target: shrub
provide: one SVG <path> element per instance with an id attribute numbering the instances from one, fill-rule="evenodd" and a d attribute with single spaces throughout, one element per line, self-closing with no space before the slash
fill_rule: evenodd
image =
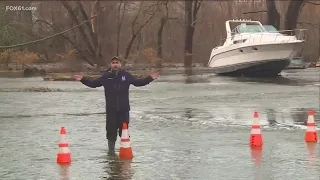
<path id="1" fill-rule="evenodd" d="M 58 54 L 57 53 L 57 58 L 54 60 L 57 61 L 63 62 L 63 64 L 66 68 L 67 69 L 73 71 L 77 71 L 82 69 L 82 65 L 77 59 L 78 55 L 78 51 L 74 49 L 72 49 L 64 53 Z"/>
<path id="2" fill-rule="evenodd" d="M 8 49 L 4 50 L 4 51 L 0 53 L 0 64 L 2 68 L 6 68 L 7 69 L 12 60 L 11 55 L 11 54 L 13 51 L 13 49 Z"/>
<path id="3" fill-rule="evenodd" d="M 148 49 L 144 49 L 143 52 L 144 55 L 147 59 L 149 63 L 152 63 L 150 64 L 154 66 L 156 65 L 160 62 L 160 58 L 158 58 L 156 53 L 158 52 L 152 48 L 146 48 Z"/>
<path id="4" fill-rule="evenodd" d="M 0 53 L 0 64 L 4 65 L 5 68 L 8 68 L 9 64 L 14 63 L 16 64 L 16 69 L 21 68 L 23 68 L 24 65 L 28 63 L 32 63 L 38 61 L 40 58 L 39 54 L 31 52 L 29 52 L 26 50 L 22 51 L 18 51 L 13 49 L 7 49 Z"/>

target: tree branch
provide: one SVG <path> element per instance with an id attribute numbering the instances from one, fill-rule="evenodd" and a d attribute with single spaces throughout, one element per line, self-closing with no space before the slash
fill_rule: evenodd
<path id="1" fill-rule="evenodd" d="M 165 4 L 166 11 L 166 15 L 167 19 L 169 16 L 169 12 L 168 5 L 169 1 L 167 1 L 169 0 L 165 1 L 164 5 Z"/>
<path id="2" fill-rule="evenodd" d="M 148 24 L 150 20 L 154 17 L 157 11 L 153 13 L 149 18 L 138 30 L 136 34 L 139 33 L 140 33 L 141 29 Z"/>
<path id="3" fill-rule="evenodd" d="M 132 34 L 134 34 L 134 25 L 135 25 L 137 20 L 142 8 L 143 4 L 143 1 L 140 5 L 138 12 L 135 17 L 132 23 Z"/>
<path id="4" fill-rule="evenodd" d="M 92 23 L 91 25 L 90 21 L 87 21 L 86 24 L 90 34 L 90 36 L 93 42 L 95 47 L 96 47 L 97 43 L 97 40 L 93 37 L 95 37 L 92 29 Z M 84 20 L 90 20 L 89 19 L 80 1 L 78 0 L 77 1 L 77 3 L 79 7 L 81 13 L 84 18 Z M 94 4 L 96 3 L 95 1 Z"/>
<path id="5" fill-rule="evenodd" d="M 178 20 L 178 18 L 167 18 L 167 20 Z"/>
<path id="6" fill-rule="evenodd" d="M 49 23 L 43 20 L 37 19 L 39 20 L 37 20 L 33 23 L 35 24 L 39 22 L 43 23 L 49 26 L 54 30 L 57 32 L 61 32 L 61 30 L 53 25 L 52 25 Z M 62 34 L 60 36 L 64 37 L 65 39 L 69 41 L 73 46 L 74 44 L 74 42 L 70 40 L 71 39 L 66 36 Z"/>
<path id="7" fill-rule="evenodd" d="M 197 16 L 197 14 L 202 4 L 202 1 L 204 0 L 197 0 L 193 1 L 193 9 L 194 7 L 192 15 L 192 21 L 193 21 L 190 25 L 194 27 L 195 27 Z"/>
<path id="8" fill-rule="evenodd" d="M 81 26 L 82 25 L 86 23 L 86 21 L 83 22 L 71 28 L 66 30 L 59 33 L 57 33 L 53 35 L 40 39 L 24 43 L 14 45 L 6 46 L 0 46 L 0 49 L 6 49 L 18 47 L 28 45 L 30 44 L 39 42 L 52 38 L 65 33 L 70 31 Z M 91 19 L 97 16 L 96 14 L 95 16 L 94 16 L 91 18 L 89 19 Z"/>
<path id="9" fill-rule="evenodd" d="M 127 1 L 123 2 L 121 1 L 123 0 L 121 0 L 119 5 L 118 8 L 118 13 L 119 13 L 117 17 L 117 45 L 116 49 L 117 47 L 116 52 L 117 56 L 119 56 L 120 39 L 120 35 L 122 26 L 122 21 L 123 23 L 124 16 L 126 9 Z M 123 3 L 123 10 L 121 14 L 121 7 Z"/>
<path id="10" fill-rule="evenodd" d="M 203 2 L 203 0 L 199 0 L 201 1 L 195 1 L 197 2 L 196 7 L 196 12 L 195 10 L 196 14 L 199 10 Z"/>
<path id="11" fill-rule="evenodd" d="M 68 37 L 62 34 L 60 34 L 60 36 L 66 39 L 80 54 L 83 59 L 91 65 L 93 66 L 93 63 L 88 60 L 83 53 L 84 50 L 79 49 L 75 43 Z M 62 32 L 61 31 L 60 29 L 55 27 L 49 23 L 43 20 L 36 20 L 34 24 L 38 23 L 39 22 L 45 23 L 46 24 L 56 31 L 58 32 Z"/>
<path id="12" fill-rule="evenodd" d="M 310 25 L 315 28 L 319 28 L 319 24 L 315 24 L 308 22 L 303 22 L 299 21 L 299 22 L 296 23 L 299 24 L 305 24 Z"/>
<path id="13" fill-rule="evenodd" d="M 83 36 L 84 41 L 86 42 L 91 53 L 94 54 L 95 59 L 97 59 L 97 57 L 95 57 L 95 51 L 94 47 L 91 42 L 90 42 L 88 37 L 83 28 L 84 27 L 80 27 L 79 30 Z M 78 19 L 75 15 L 71 7 L 67 1 L 65 1 L 61 0 L 61 2 L 70 15 L 73 20 L 74 21 L 79 24 L 79 20 Z M 83 21 L 86 23 L 87 23 L 88 20 Z"/>
<path id="14" fill-rule="evenodd" d="M 307 1 L 304 3 L 315 5 L 320 5 L 320 4 L 313 2 L 309 1 Z"/>
<path id="15" fill-rule="evenodd" d="M 192 15 L 192 22 L 195 22 L 196 21 L 195 17 L 196 19 L 197 9 L 197 4 L 198 0 L 193 0 L 192 3 L 193 8 Z M 192 25 L 194 23 L 191 23 L 191 27 Z"/>
<path id="16" fill-rule="evenodd" d="M 269 12 L 266 10 L 259 10 L 261 11 L 257 11 L 245 12 L 241 14 L 249 14 L 260 13 L 264 12 L 265 13 Z"/>

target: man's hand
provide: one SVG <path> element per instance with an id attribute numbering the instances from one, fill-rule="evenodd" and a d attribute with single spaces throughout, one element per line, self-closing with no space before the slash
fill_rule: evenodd
<path id="1" fill-rule="evenodd" d="M 159 77 L 159 73 L 155 72 L 151 74 L 151 76 L 153 79 L 157 79 Z"/>
<path id="2" fill-rule="evenodd" d="M 83 77 L 83 75 L 81 74 L 77 75 L 74 75 L 73 77 L 75 80 L 80 81 Z"/>

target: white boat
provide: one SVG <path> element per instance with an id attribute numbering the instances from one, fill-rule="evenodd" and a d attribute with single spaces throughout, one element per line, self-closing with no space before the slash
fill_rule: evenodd
<path id="1" fill-rule="evenodd" d="M 229 20 L 225 22 L 226 28 L 227 38 L 225 39 L 224 44 L 214 48 L 211 53 L 208 65 L 213 69 L 214 73 L 222 75 L 263 76 L 276 76 L 291 63 L 290 61 L 296 54 L 301 52 L 306 36 L 306 29 L 302 29 L 278 31 L 272 25 L 262 25 L 259 21 L 243 20 Z"/>

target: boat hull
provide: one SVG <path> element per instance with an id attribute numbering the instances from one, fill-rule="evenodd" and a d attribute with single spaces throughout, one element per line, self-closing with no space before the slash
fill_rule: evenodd
<path id="1" fill-rule="evenodd" d="M 276 60 L 271 60 L 255 62 L 249 62 L 241 64 L 226 66 L 214 69 L 214 73 L 221 75 L 230 76 L 237 76 L 258 77 L 274 77 L 278 76 L 278 74 L 290 64 L 290 60 L 288 59 L 274 59 Z"/>
<path id="2" fill-rule="evenodd" d="M 246 46 L 240 45 L 238 47 L 234 46 L 232 47 L 220 48 L 219 51 L 213 51 L 208 65 L 213 68 L 214 73 L 224 75 L 228 75 L 237 76 L 241 75 L 246 76 L 276 76 L 284 69 L 290 64 L 290 59 L 296 55 L 296 53 L 300 51 L 302 47 L 302 43 L 279 43 L 277 44 L 259 44 Z"/>

